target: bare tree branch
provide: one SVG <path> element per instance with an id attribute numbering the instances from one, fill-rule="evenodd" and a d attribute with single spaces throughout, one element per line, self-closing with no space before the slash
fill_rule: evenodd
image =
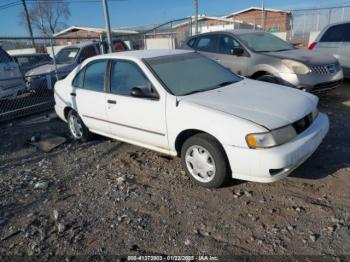
<path id="1" fill-rule="evenodd" d="M 66 25 L 65 21 L 70 17 L 70 12 L 69 7 L 69 3 L 61 0 L 56 0 L 54 1 L 37 1 L 32 4 L 29 8 L 29 18 L 33 28 L 39 34 L 47 36 L 51 36 L 65 27 Z M 21 23 L 25 23 L 25 15 L 22 11 L 21 16 Z"/>

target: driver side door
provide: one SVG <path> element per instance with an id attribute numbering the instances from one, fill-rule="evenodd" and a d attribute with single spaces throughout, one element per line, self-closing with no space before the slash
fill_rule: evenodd
<path id="1" fill-rule="evenodd" d="M 233 72 L 237 74 L 245 76 L 247 72 L 247 66 L 249 55 L 246 50 L 240 55 L 236 55 L 232 54 L 233 49 L 238 48 L 244 48 L 235 38 L 229 35 L 225 34 L 219 34 L 218 37 L 218 42 L 216 54 L 216 60 L 224 66 L 228 68 Z"/>
<path id="2" fill-rule="evenodd" d="M 144 146 L 160 151 L 168 150 L 168 142 L 166 133 L 165 102 L 165 94 L 156 91 L 152 83 L 140 67 L 139 65 L 132 61 L 126 60 L 113 60 L 110 62 L 109 93 L 106 94 L 107 100 L 107 115 L 110 126 L 110 133 L 117 138 L 137 145 Z M 131 90 L 135 87 L 149 88 L 158 93 L 157 98 L 151 98 L 135 97 L 131 95 Z"/>

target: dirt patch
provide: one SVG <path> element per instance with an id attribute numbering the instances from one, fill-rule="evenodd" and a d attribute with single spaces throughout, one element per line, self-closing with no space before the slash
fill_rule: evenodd
<path id="1" fill-rule="evenodd" d="M 57 255 L 75 257 L 80 255 L 173 254 L 200 254 L 217 255 L 240 254 L 350 255 L 350 84 L 346 83 L 340 88 L 320 98 L 320 110 L 328 114 L 331 122 L 330 132 L 323 143 L 311 158 L 286 179 L 272 184 L 265 184 L 237 181 L 222 189 L 210 190 L 194 185 L 181 169 L 179 159 L 170 159 L 151 151 L 127 144 L 100 138 L 88 143 L 80 144 L 70 140 L 47 154 L 25 143 L 28 138 L 47 133 L 68 137 L 67 125 L 59 120 L 44 117 L 20 121 L 0 128 L 0 255 L 34 255 L 44 259 Z"/>

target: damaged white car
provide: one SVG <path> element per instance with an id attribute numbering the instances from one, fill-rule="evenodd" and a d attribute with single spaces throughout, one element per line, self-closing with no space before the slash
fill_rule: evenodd
<path id="1" fill-rule="evenodd" d="M 231 178 L 260 182 L 273 182 L 285 177 L 308 158 L 319 146 L 329 129 L 328 117 L 317 110 L 318 98 L 311 94 L 286 87 L 242 78 L 215 62 L 195 52 L 180 50 L 145 50 L 124 52 L 98 56 L 89 59 L 75 69 L 63 80 L 57 82 L 55 86 L 55 109 L 60 118 L 67 122 L 71 133 L 75 139 L 86 141 L 94 133 L 154 150 L 168 155 L 181 157 L 183 166 L 189 176 L 200 185 L 212 188 L 221 186 Z"/>

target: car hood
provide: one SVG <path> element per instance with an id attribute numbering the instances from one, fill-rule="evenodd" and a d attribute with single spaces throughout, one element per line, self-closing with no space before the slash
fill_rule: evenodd
<path id="1" fill-rule="evenodd" d="M 181 103 L 188 103 L 223 112 L 253 122 L 271 130 L 288 125 L 304 117 L 316 108 L 318 101 L 317 97 L 308 93 L 288 87 L 257 81 L 245 79 L 237 83 L 233 84 L 217 89 L 181 97 L 179 107 Z"/>
<path id="2" fill-rule="evenodd" d="M 338 60 L 334 57 L 330 55 L 322 53 L 318 51 L 312 51 L 304 49 L 292 49 L 294 50 L 289 50 L 276 52 L 272 52 L 264 53 L 265 55 L 270 56 L 271 56 L 283 59 L 289 59 L 298 61 L 308 65 L 322 65 L 336 63 Z"/>
<path id="3" fill-rule="evenodd" d="M 46 64 L 35 68 L 31 70 L 26 73 L 26 76 L 40 75 L 52 73 L 55 71 L 55 65 L 53 64 Z M 67 74 L 74 69 L 76 65 L 74 63 L 72 64 L 57 64 L 57 71 L 59 74 L 62 73 L 67 73 Z"/>

